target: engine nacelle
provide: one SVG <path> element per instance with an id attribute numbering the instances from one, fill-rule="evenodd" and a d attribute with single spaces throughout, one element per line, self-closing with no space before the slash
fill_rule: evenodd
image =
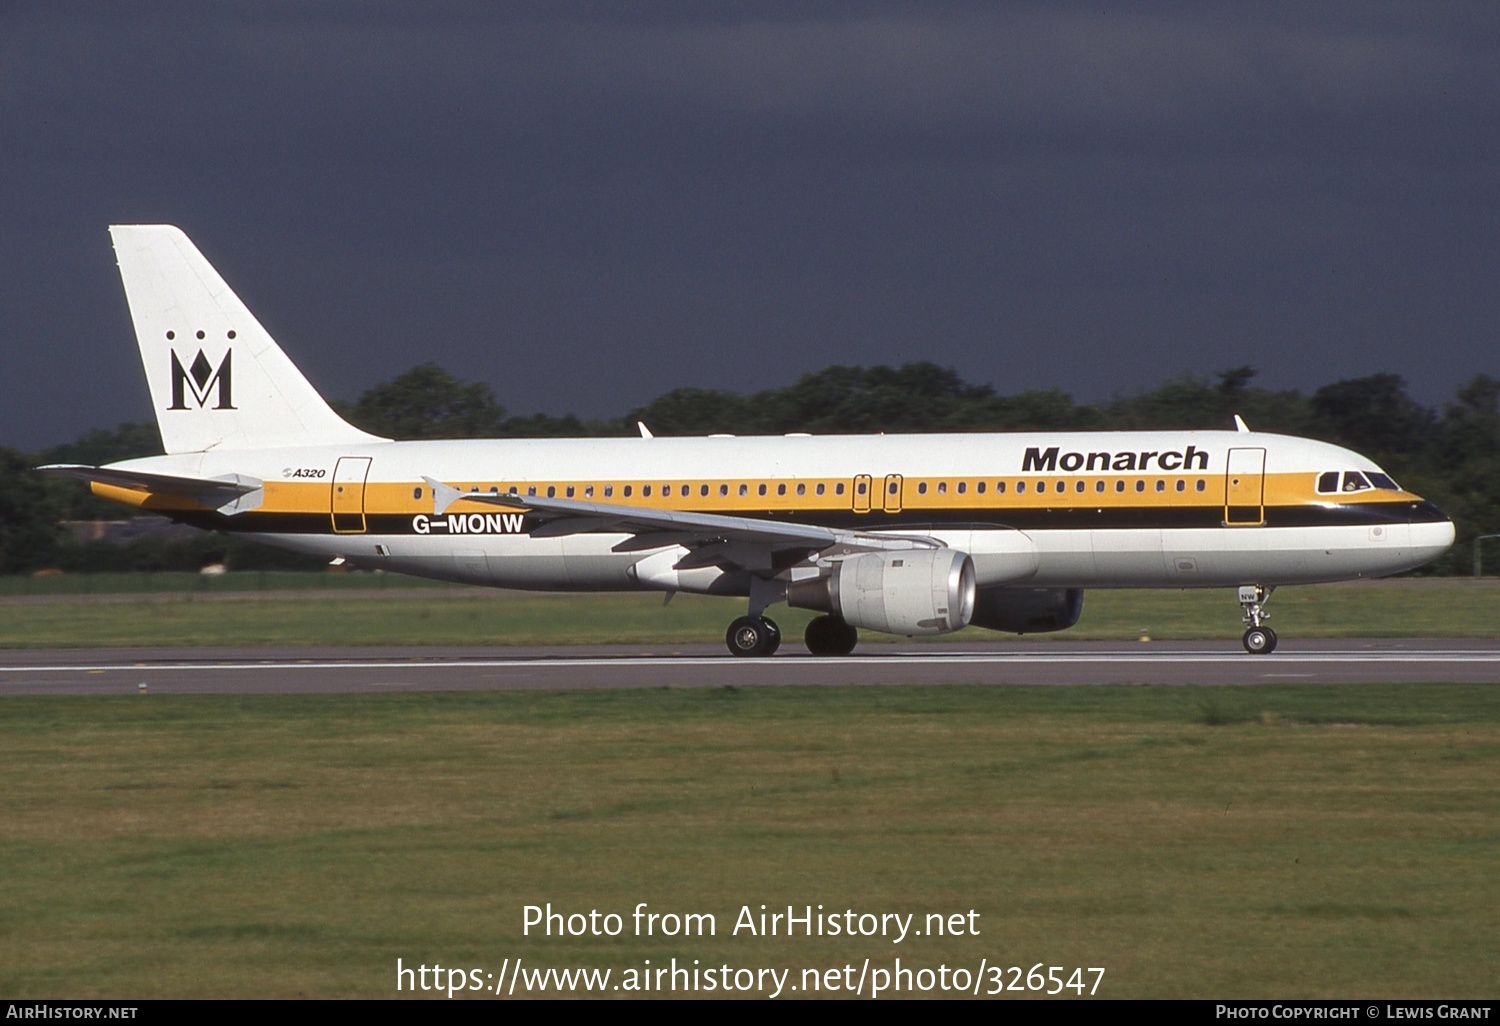
<path id="1" fill-rule="evenodd" d="M 849 557 L 836 564 L 829 576 L 791 583 L 787 591 L 788 605 L 832 613 L 853 626 L 907 636 L 939 634 L 958 630 L 970 623 L 976 592 L 974 563 L 966 553 L 948 548 L 865 553 Z"/>
<path id="2" fill-rule="evenodd" d="M 1072 627 L 1080 618 L 1083 594 L 1083 589 L 993 587 L 979 590 L 971 621 L 972 625 L 994 630 L 1019 634 L 1052 632 Z"/>

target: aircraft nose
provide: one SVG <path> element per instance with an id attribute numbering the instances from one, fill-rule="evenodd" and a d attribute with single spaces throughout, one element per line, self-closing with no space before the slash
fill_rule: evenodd
<path id="1" fill-rule="evenodd" d="M 1435 558 L 1451 547 L 1455 539 L 1455 527 L 1451 519 L 1432 502 L 1424 500 L 1413 504 L 1409 516 L 1412 545 L 1424 554 L 1427 559 Z"/>

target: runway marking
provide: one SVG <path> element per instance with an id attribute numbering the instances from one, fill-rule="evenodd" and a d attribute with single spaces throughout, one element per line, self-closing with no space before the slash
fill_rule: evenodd
<path id="1" fill-rule="evenodd" d="M 672 666 L 730 668 L 762 671 L 780 666 L 838 666 L 1033 665 L 1128 664 L 1145 665 L 1164 662 L 1183 664 L 1234 665 L 1271 671 L 1305 664 L 1489 664 L 1500 663 L 1500 650 L 1482 651 L 1411 650 L 1397 651 L 1325 651 L 1303 654 L 1284 653 L 1272 656 L 1251 656 L 1244 653 L 1158 650 L 1151 652 L 1129 651 L 1082 653 L 907 653 L 838 657 L 802 656 L 778 659 L 739 659 L 729 656 L 646 656 L 451 660 L 427 662 L 404 660 L 193 662 L 57 665 L 0 666 L 0 674 L 99 673 L 115 671 L 194 672 L 290 669 L 415 671 L 536 668 L 540 669 Z"/>

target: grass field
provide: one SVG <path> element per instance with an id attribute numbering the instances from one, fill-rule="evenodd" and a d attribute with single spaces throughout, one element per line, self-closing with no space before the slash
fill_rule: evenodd
<path id="1" fill-rule="evenodd" d="M 777 968 L 886 967 L 1021 965 L 1105 967 L 1100 997 L 1495 997 L 1500 858 L 1500 688 L 1429 686 L 712 689 L 621 692 L 224 697 L 8 698 L 0 711 L 0 992 L 9 997 L 394 996 L 396 961 L 496 971 L 507 957 L 533 966 L 639 968 L 644 960 Z M 761 906 L 909 913 L 978 911 L 979 937 L 860 938 L 731 936 L 738 909 Z M 523 937 L 522 906 L 549 902 L 563 911 L 625 913 L 626 937 Z M 716 914 L 715 937 L 632 938 L 628 912 L 640 901 L 661 912 Z"/>
<path id="2" fill-rule="evenodd" d="M 193 575 L 166 575 L 150 584 L 156 593 L 118 593 L 114 589 L 136 587 L 135 574 L 101 580 L 69 579 L 75 591 L 0 599 L 0 647 L 305 644 L 516 644 L 721 642 L 727 622 L 744 611 L 744 601 L 680 595 L 664 608 L 656 594 L 571 595 L 512 592 L 456 586 L 412 591 L 391 575 L 247 575 L 244 590 Z M 1409 579 L 1278 589 L 1269 605 L 1273 625 L 1283 637 L 1493 637 L 1500 622 L 1500 579 Z M 1074 628 L 1049 637 L 1064 639 L 1207 638 L 1236 640 L 1243 629 L 1232 589 L 1204 591 L 1087 591 L 1081 622 Z M 777 605 L 770 610 L 789 638 L 798 638 L 812 613 Z M 960 641 L 1006 636 L 971 628 L 945 639 Z M 862 645 L 894 639 L 862 631 Z"/>

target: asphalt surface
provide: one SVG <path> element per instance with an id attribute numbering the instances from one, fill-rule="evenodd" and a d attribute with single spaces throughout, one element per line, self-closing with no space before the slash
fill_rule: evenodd
<path id="1" fill-rule="evenodd" d="M 311 647 L 12 650 L 0 652 L 0 695 L 161 693 L 305 693 L 872 684 L 1036 684 L 1049 685 L 1135 683 L 1224 685 L 1235 684 L 1441 682 L 1500 683 L 1500 640 L 1402 639 L 1285 640 L 1270 656 L 1249 656 L 1234 641 L 1122 643 L 1069 641 L 868 645 L 847 658 L 814 658 L 793 645 L 770 659 L 735 659 L 720 646 L 424 647 L 354 648 Z"/>

